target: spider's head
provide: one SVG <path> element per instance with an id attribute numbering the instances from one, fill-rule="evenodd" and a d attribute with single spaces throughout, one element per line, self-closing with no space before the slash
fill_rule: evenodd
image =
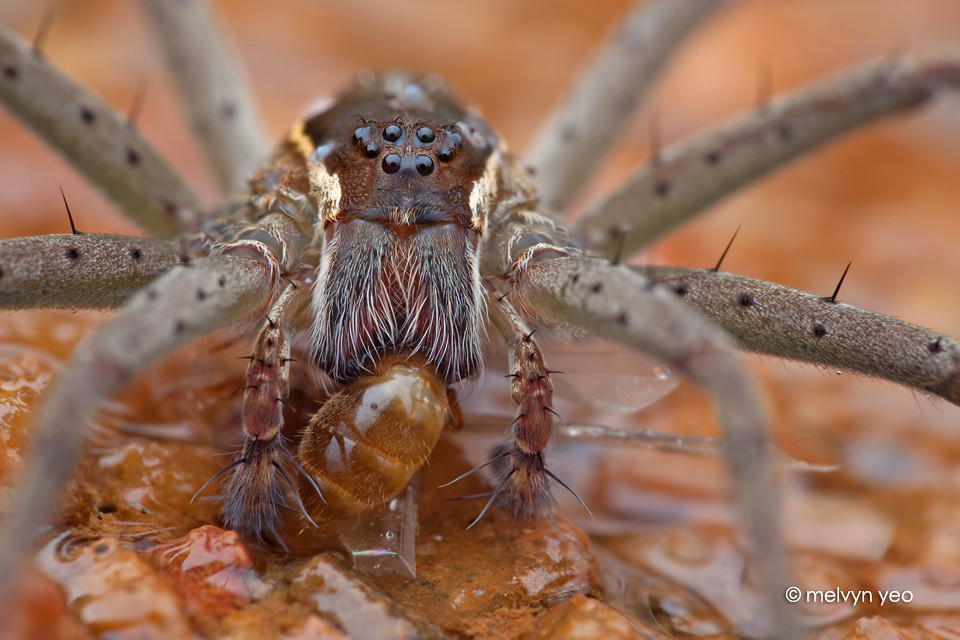
<path id="1" fill-rule="evenodd" d="M 417 77 L 402 73 L 362 76 L 340 99 L 324 110 L 301 121 L 287 139 L 286 148 L 299 154 L 301 165 L 317 193 L 337 192 L 337 201 L 318 208 L 323 225 L 358 218 L 398 226 L 455 223 L 482 233 L 497 187 L 497 160 L 502 146 L 490 127 L 466 110 L 440 83 L 430 77 Z"/>

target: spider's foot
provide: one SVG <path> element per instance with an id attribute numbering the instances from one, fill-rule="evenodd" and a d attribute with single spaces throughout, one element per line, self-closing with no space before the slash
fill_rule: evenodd
<path id="1" fill-rule="evenodd" d="M 288 495 L 297 495 L 286 467 L 290 455 L 280 436 L 267 440 L 247 439 L 240 454 L 227 470 L 229 476 L 224 485 L 223 503 L 221 514 L 225 527 L 264 542 L 269 540 L 284 546 L 279 534 L 283 521 L 281 510 L 289 510 Z"/>
<path id="2" fill-rule="evenodd" d="M 553 474 L 547 469 L 541 452 L 530 454 L 525 453 L 515 446 L 515 442 L 511 440 L 497 446 L 490 455 L 493 465 L 496 487 L 492 501 L 497 503 L 508 509 L 512 508 L 516 517 L 525 519 L 548 520 L 552 517 L 554 510 L 554 503 L 549 484 L 549 479 Z"/>

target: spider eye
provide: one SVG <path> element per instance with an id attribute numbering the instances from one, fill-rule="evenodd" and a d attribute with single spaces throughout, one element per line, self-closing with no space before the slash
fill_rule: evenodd
<path id="1" fill-rule="evenodd" d="M 455 150 L 462 148 L 462 138 L 459 133 L 450 130 L 447 134 L 449 145 L 442 148 L 438 151 L 437 157 L 442 162 L 448 162 L 452 160 L 455 154 Z"/>
<path id="2" fill-rule="evenodd" d="M 367 136 L 369 128 L 367 127 L 358 127 L 354 132 L 352 138 L 352 142 L 356 145 L 358 144 Z"/>
<path id="3" fill-rule="evenodd" d="M 402 129 L 398 125 L 392 124 L 386 127 L 383 131 L 382 137 L 388 142 L 395 142 L 401 138 L 402 134 Z"/>
<path id="4" fill-rule="evenodd" d="M 416 131 L 416 135 L 419 141 L 426 144 L 432 143 L 436 137 L 434 132 L 431 128 L 426 126 L 421 126 Z"/>
<path id="5" fill-rule="evenodd" d="M 373 158 L 377 156 L 379 152 L 379 148 L 375 143 L 371 142 L 364 147 L 363 152 L 365 156 L 369 158 Z"/>
<path id="6" fill-rule="evenodd" d="M 400 169 L 401 163 L 401 158 L 399 154 L 392 153 L 385 156 L 382 162 L 382 168 L 385 173 L 390 174 L 396 173 Z"/>
<path id="7" fill-rule="evenodd" d="M 425 176 L 430 175 L 434 169 L 434 164 L 431 158 L 425 155 L 421 155 L 416 158 L 415 165 L 417 170 L 420 175 Z"/>

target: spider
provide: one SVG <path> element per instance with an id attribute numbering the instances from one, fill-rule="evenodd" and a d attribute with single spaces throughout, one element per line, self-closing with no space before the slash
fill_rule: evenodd
<path id="1" fill-rule="evenodd" d="M 535 272 L 538 267 L 537 265 L 542 264 L 549 264 L 549 262 L 545 261 L 543 262 L 538 262 L 534 264 L 531 268 L 531 270 Z M 940 344 L 940 346 L 946 348 L 948 343 L 945 341 Z M 755 461 L 752 459 L 748 459 L 747 462 L 752 464 Z M 752 305 L 744 304 L 744 307 L 750 306 Z M 511 138 L 507 137 L 508 141 Z M 814 327 L 814 333 L 815 331 L 816 327 L 815 329 Z M 724 264 L 728 264 L 730 263 L 726 263 Z M 727 267 L 725 266 L 725 268 L 729 268 Z M 830 292 L 825 292 L 828 293 Z"/>

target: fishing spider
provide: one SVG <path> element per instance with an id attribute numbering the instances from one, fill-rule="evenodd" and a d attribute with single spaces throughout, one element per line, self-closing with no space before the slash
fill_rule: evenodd
<path id="1" fill-rule="evenodd" d="M 676 301 L 677 297 L 708 314 L 749 348 L 885 377 L 956 401 L 958 344 L 949 338 L 874 315 L 860 315 L 833 295 L 811 296 L 707 270 L 689 271 L 625 266 L 620 260 L 742 182 L 816 142 L 878 114 L 924 101 L 934 89 L 957 81 L 958 54 L 954 51 L 935 57 L 886 61 L 854 73 L 846 82 L 822 89 L 828 94 L 793 102 L 763 99 L 735 135 L 700 138 L 687 150 L 654 144 L 649 178 L 640 174 L 634 187 L 588 211 L 572 232 L 592 254 L 586 258 L 551 218 L 552 211 L 567 209 L 591 172 L 593 160 L 627 125 L 621 117 L 632 97 L 605 98 L 624 87 L 618 82 L 582 92 L 595 105 L 574 107 L 577 119 L 550 121 L 529 156 L 537 171 L 531 176 L 505 156 L 499 160 L 500 189 L 473 191 L 488 222 L 474 225 L 483 242 L 477 258 L 484 276 L 488 311 L 513 352 L 512 375 L 542 382 L 551 376 L 521 311 L 538 323 L 595 333 L 652 352 L 712 393 L 731 445 L 729 454 L 748 531 L 768 583 L 783 581 L 775 495 L 765 451 L 764 417 L 741 365 L 730 355 L 728 338 Z M 38 281 L 2 264 L 9 298 L 5 306 L 118 306 L 159 272 L 176 273 L 133 299 L 128 310 L 76 357 L 39 420 L 35 457 L 41 462 L 26 473 L 24 500 L 40 503 L 34 510 L 16 506 L 5 526 L 9 549 L 21 549 L 72 467 L 84 418 L 134 371 L 184 341 L 240 319 L 269 316 L 252 327 L 260 347 L 283 334 L 280 301 L 300 296 L 324 276 L 295 264 L 282 264 L 275 240 L 228 231 L 233 246 L 220 261 L 205 258 L 224 230 L 213 224 L 178 246 L 143 241 L 137 245 L 92 234 L 47 239 L 26 246 L 22 259 L 41 249 L 67 262 L 53 270 L 44 259 Z M 124 151 L 122 165 L 100 169 L 100 181 L 127 171 L 113 195 L 145 228 L 163 237 L 198 228 L 198 207 L 173 187 L 139 201 L 138 195 L 159 188 L 161 177 L 134 177 L 152 161 L 119 126 L 111 135 Z M 545 471 L 525 469 L 523 461 L 538 460 L 550 428 L 524 426 L 529 411 L 521 408 L 517 428 L 524 456 L 509 456 L 494 494 L 504 491 L 523 517 L 546 509 Z M 653 46 L 667 46 L 720 2 L 653 3 L 646 19 L 664 21 Z M 136 263 L 150 265 L 149 273 L 121 277 L 93 269 L 80 278 L 91 284 L 88 291 L 56 286 L 83 266 L 79 258 L 96 251 L 121 253 Z M 247 497 L 225 515 L 231 524 L 261 530 L 275 526 L 269 510 L 289 494 L 252 507 Z M 235 188 L 253 168 L 248 151 L 217 151 L 222 142 L 206 142 L 221 162 L 222 188 Z M 402 134 L 428 142 L 441 130 L 495 148 L 498 143 L 474 121 L 456 130 L 459 117 L 420 136 L 418 123 L 404 123 Z M 357 120 L 352 143 L 361 152 L 371 140 L 392 142 L 384 121 Z M 360 359 L 355 370 L 333 372 L 337 383 L 352 384 L 375 366 Z M 3 67 L 8 84 L 30 78 L 26 58 Z M 521 403 L 535 396 L 541 409 L 550 409 L 548 381 L 537 393 L 514 389 Z M 255 485 L 278 459 L 270 458 L 264 470 L 241 472 L 238 487 Z M 80 127 L 107 119 L 93 106 L 79 111 Z M 433 371 L 444 382 L 455 382 L 474 371 L 472 363 L 461 371 Z M 285 243 L 309 242 L 300 228 L 276 232 Z M 640 229 L 633 210 L 645 206 L 657 224 Z M 229 122 L 243 122 L 245 103 L 231 103 Z M 114 278 L 118 291 L 98 300 L 104 278 Z M 226 139 L 243 139 L 241 125 L 227 124 Z M 405 355 L 406 343 L 372 350 Z M 857 340 L 867 329 L 883 333 L 881 340 Z M 528 179 L 540 186 L 541 205 L 527 189 Z M 265 401 L 250 399 L 249 416 L 264 409 Z M 784 619 L 781 598 L 774 596 L 768 605 Z M 278 367 L 287 365 L 287 352 L 272 353 Z M 383 149 L 374 149 L 368 159 L 387 162 Z M 169 332 L 154 344 L 143 341 L 143 333 L 158 335 Z M 604 82 L 605 74 L 596 70 L 585 77 Z M 658 15 L 664 6 L 673 4 L 675 13 Z M 4 572 L 16 560 L 8 550 Z M 250 426 L 248 443 L 261 439 Z M 298 145 L 311 136 L 287 137 Z M 188 315 L 157 313 L 163 307 Z M 216 310 L 204 316 L 200 302 Z M 158 305 L 138 315 L 137 307 Z M 301 494 L 317 488 L 310 481 Z M 483 171 L 470 176 L 481 183 Z M 524 370 L 524 358 L 536 364 Z"/>

